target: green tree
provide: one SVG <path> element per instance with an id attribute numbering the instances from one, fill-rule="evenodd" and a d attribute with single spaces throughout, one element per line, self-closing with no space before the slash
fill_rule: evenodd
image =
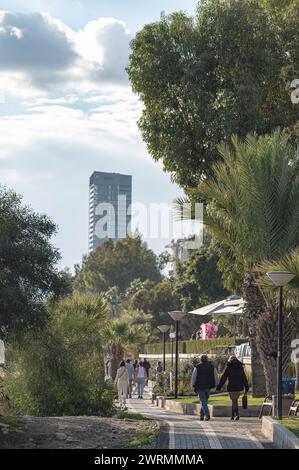
<path id="1" fill-rule="evenodd" d="M 137 345 L 143 340 L 142 328 L 133 328 L 129 322 L 124 321 L 120 319 L 120 320 L 111 321 L 105 325 L 103 332 L 105 343 L 106 352 L 110 355 L 111 367 L 111 376 L 114 381 L 116 374 L 117 370 L 121 361 L 125 359 L 125 354 L 129 348 Z"/>
<path id="2" fill-rule="evenodd" d="M 0 313 L 0 334 L 14 333 L 20 335 L 26 329 L 34 325 L 42 325 L 46 319 L 45 300 L 57 297 L 69 291 L 69 283 L 64 273 L 59 273 L 56 266 L 60 256 L 58 250 L 54 248 L 50 242 L 51 238 L 56 231 L 56 226 L 47 216 L 35 213 L 28 207 L 23 205 L 21 197 L 13 192 L 0 187 Z"/>
<path id="3" fill-rule="evenodd" d="M 291 322 L 284 322 L 284 336 L 287 336 L 288 340 L 286 342 L 287 351 L 290 353 L 291 339 L 298 338 L 299 330 L 299 248 L 296 248 L 277 261 L 265 261 L 258 266 L 258 270 L 261 274 L 257 282 L 264 293 L 264 295 L 275 297 L 275 290 L 277 295 L 277 289 L 273 285 L 266 275 L 267 272 L 275 271 L 286 272 L 291 272 L 295 274 L 294 278 L 289 284 L 284 287 L 284 305 L 285 317 L 291 313 L 292 313 L 295 321 L 293 325 Z M 262 345 L 265 356 L 267 355 L 269 348 L 267 335 L 263 335 L 263 341 Z M 297 390 L 299 390 L 299 361 L 295 363 L 297 380 L 296 382 Z M 274 328 L 275 334 L 277 331 L 277 317 L 274 316 L 275 323 Z M 273 362 L 272 367 L 273 375 L 275 375 L 276 364 Z M 275 357 L 271 357 L 270 361 L 275 362 Z M 285 369 L 289 366 L 285 363 L 284 367 Z M 275 381 L 275 376 L 269 379 Z M 285 361 L 287 358 L 287 353 L 285 356 Z"/>
<path id="4" fill-rule="evenodd" d="M 297 1 L 282 9 L 278 9 L 280 2 L 255 0 L 204 0 L 199 3 L 197 14 L 193 19 L 182 12 L 162 17 L 159 22 L 145 25 L 131 43 L 132 52 L 128 72 L 133 88 L 145 106 L 139 125 L 150 153 L 155 160 L 162 160 L 165 170 L 171 172 L 175 180 L 186 189 L 197 185 L 200 178 L 211 175 L 213 162 L 218 159 L 217 145 L 223 141 L 229 141 L 233 133 L 244 139 L 249 132 L 261 134 L 269 133 L 278 127 L 292 127 L 298 118 L 298 111 L 292 104 L 290 98 L 290 81 L 297 77 L 293 72 L 298 69 L 299 15 L 299 5 Z M 269 8 L 275 4 L 277 8 Z"/>
<path id="5" fill-rule="evenodd" d="M 76 275 L 74 281 L 74 289 L 83 292 L 104 292 L 113 287 L 117 287 L 120 293 L 124 293 L 134 279 L 142 281 L 151 280 L 158 283 L 161 279 L 161 274 L 158 268 L 156 256 L 139 237 L 133 238 L 128 238 L 120 240 L 115 243 L 111 240 L 104 241 L 102 245 L 95 250 L 89 256 L 84 258 L 81 266 L 77 268 Z"/>
<path id="6" fill-rule="evenodd" d="M 180 299 L 174 290 L 174 282 L 170 280 L 166 280 L 152 287 L 142 288 L 133 295 L 130 304 L 130 308 L 142 311 L 152 316 L 151 325 L 153 329 L 162 323 L 170 323 L 170 318 L 167 312 L 173 310 L 180 308 Z"/>
<path id="7" fill-rule="evenodd" d="M 232 145 L 223 145 L 218 148 L 223 161 L 213 166 L 214 177 L 202 183 L 197 192 L 197 198 L 203 198 L 209 202 L 205 219 L 206 225 L 218 241 L 220 261 L 227 287 L 231 287 L 232 279 L 244 279 L 244 296 L 247 302 L 245 310 L 250 324 L 253 348 L 258 347 L 267 381 L 267 392 L 273 394 L 273 384 L 269 379 L 272 375 L 272 363 L 265 358 L 262 351 L 263 334 L 267 329 L 258 327 L 259 317 L 266 312 L 270 314 L 263 319 L 268 322 L 268 339 L 271 344 L 268 354 L 274 355 L 277 347 L 273 327 L 273 318 L 277 312 L 271 298 L 265 298 L 256 283 L 256 265 L 264 260 L 277 260 L 299 245 L 299 211 L 298 207 L 299 189 L 299 175 L 298 170 L 299 154 L 290 143 L 287 136 L 276 134 L 270 136 L 248 136 L 244 142 L 240 142 L 237 138 L 233 138 Z M 258 371 L 258 362 L 254 356 L 254 366 L 259 376 L 263 374 Z M 285 354 L 288 354 L 288 344 L 285 344 Z"/>
<path id="8" fill-rule="evenodd" d="M 183 310 L 188 311 L 217 301 L 227 297 L 230 292 L 223 287 L 222 275 L 218 268 L 219 257 L 215 252 L 210 240 L 206 240 L 200 250 L 192 251 L 187 262 L 182 264 L 178 271 L 178 275 L 175 281 L 175 290 L 181 300 Z"/>

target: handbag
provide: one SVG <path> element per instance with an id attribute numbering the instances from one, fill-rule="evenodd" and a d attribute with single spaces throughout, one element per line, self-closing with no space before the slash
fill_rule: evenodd
<path id="1" fill-rule="evenodd" d="M 247 395 L 243 395 L 242 400 L 242 407 L 243 409 L 247 409 L 248 407 L 248 400 Z"/>

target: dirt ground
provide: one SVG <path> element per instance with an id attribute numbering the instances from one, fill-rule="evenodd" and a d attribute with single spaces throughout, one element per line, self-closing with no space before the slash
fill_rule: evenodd
<path id="1" fill-rule="evenodd" d="M 155 438 L 158 431 L 158 424 L 153 421 L 144 421 L 122 420 L 114 418 L 84 417 L 23 417 L 19 418 L 7 417 L 0 417 L 0 449 L 87 449 L 89 448 L 96 449 L 137 448 L 155 448 Z"/>

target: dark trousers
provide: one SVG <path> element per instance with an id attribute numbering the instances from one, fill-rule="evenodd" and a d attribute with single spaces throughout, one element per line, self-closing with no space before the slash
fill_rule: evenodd
<path id="1" fill-rule="evenodd" d="M 239 416 L 239 413 L 238 400 L 242 392 L 235 391 L 237 392 L 229 392 L 229 395 L 232 401 L 232 417 L 237 416 Z"/>

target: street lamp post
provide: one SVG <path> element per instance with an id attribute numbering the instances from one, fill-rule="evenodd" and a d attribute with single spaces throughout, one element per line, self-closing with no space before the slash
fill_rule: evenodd
<path id="1" fill-rule="evenodd" d="M 166 362 L 165 358 L 166 354 L 166 333 L 169 331 L 170 327 L 169 325 L 161 325 L 157 327 L 163 334 L 163 371 L 167 370 L 166 369 Z"/>
<path id="2" fill-rule="evenodd" d="M 175 332 L 171 332 L 169 335 L 169 336 L 171 340 L 171 368 L 173 368 L 173 358 L 174 350 L 173 345 L 174 347 L 174 341 L 176 337 L 176 333 Z"/>
<path id="3" fill-rule="evenodd" d="M 275 286 L 279 287 L 279 297 L 278 316 L 278 320 L 277 333 L 278 335 L 277 352 L 277 405 L 276 414 L 278 419 L 282 419 L 283 410 L 282 409 L 282 389 L 283 367 L 283 287 L 291 281 L 295 277 L 294 273 L 288 272 L 268 272 L 267 275 L 272 282 Z"/>
<path id="4" fill-rule="evenodd" d="M 174 393 L 175 399 L 177 398 L 178 394 L 178 376 L 179 356 L 178 344 L 179 334 L 179 323 L 183 318 L 185 315 L 185 313 L 181 311 L 172 311 L 168 313 L 175 322 L 175 335 L 176 333 L 175 340 L 175 382 Z"/>

